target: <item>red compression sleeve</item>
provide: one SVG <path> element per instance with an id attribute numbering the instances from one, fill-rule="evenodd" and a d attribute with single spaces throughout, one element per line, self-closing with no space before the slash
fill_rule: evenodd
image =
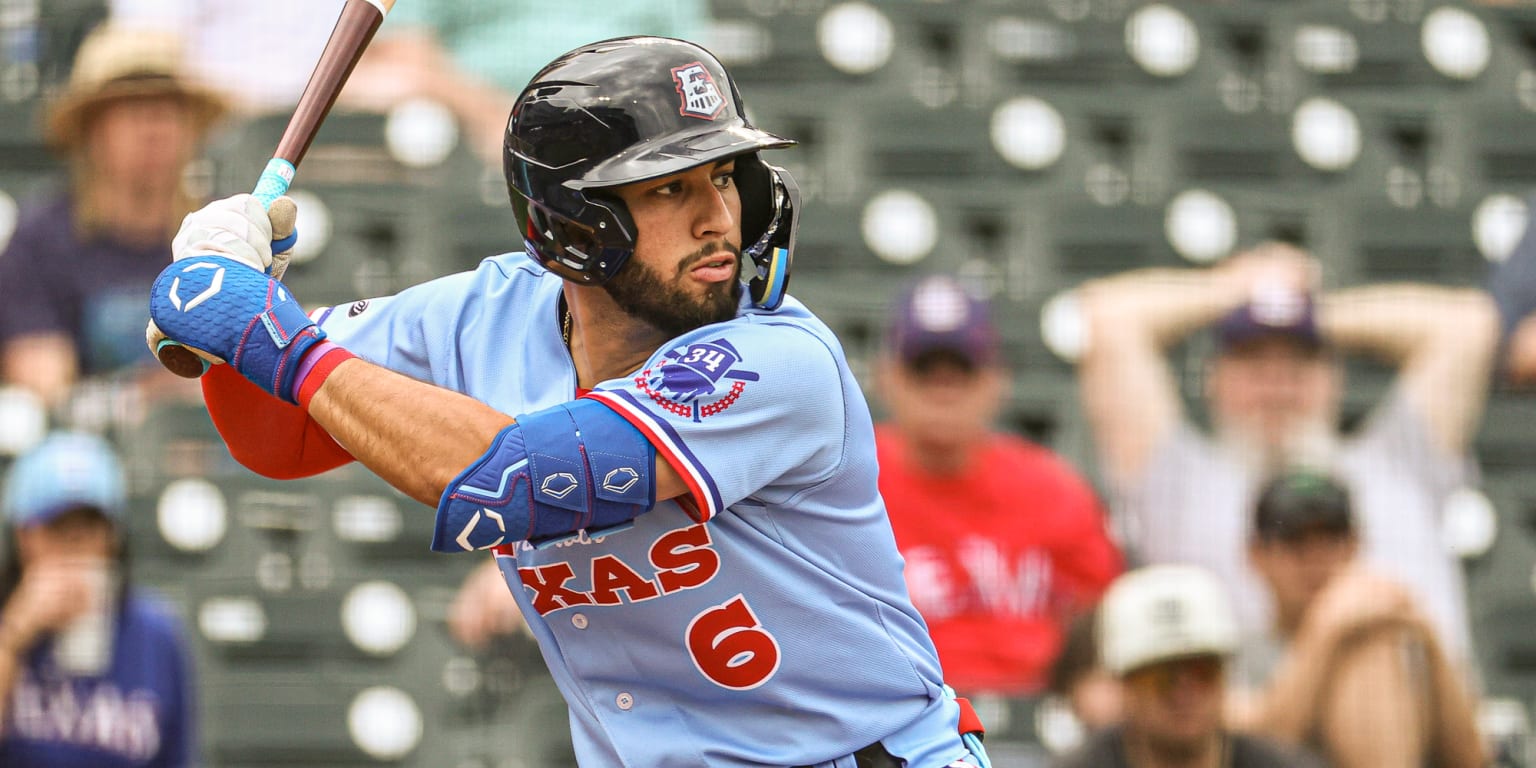
<path id="1" fill-rule="evenodd" d="M 203 393 L 210 417 L 234 458 L 242 465 L 259 474 L 276 479 L 291 479 L 315 475 L 351 462 L 355 459 L 300 407 L 289 404 L 269 394 L 227 365 L 214 365 L 202 378 Z"/>

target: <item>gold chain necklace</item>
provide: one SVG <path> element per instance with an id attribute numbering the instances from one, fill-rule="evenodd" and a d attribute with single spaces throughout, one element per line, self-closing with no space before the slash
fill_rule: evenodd
<path id="1" fill-rule="evenodd" d="M 565 346 L 569 349 L 571 341 L 572 320 L 572 316 L 568 308 L 562 302 L 561 306 L 562 318 L 562 339 Z"/>

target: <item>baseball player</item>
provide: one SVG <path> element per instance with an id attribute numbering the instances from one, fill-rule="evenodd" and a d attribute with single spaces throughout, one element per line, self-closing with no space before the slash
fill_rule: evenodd
<path id="1" fill-rule="evenodd" d="M 833 331 L 785 293 L 799 204 L 794 181 L 758 155 L 794 143 L 751 126 L 729 75 L 709 52 L 691 43 L 663 38 L 621 38 L 578 48 L 543 69 L 517 99 L 505 135 L 504 168 L 527 251 L 489 258 L 475 270 L 416 286 L 393 296 L 307 314 L 269 273 L 271 224 L 257 202 L 239 195 L 189 216 L 151 296 L 152 319 L 168 337 L 223 361 L 203 378 L 209 410 L 235 456 L 255 471 L 279 478 L 315 474 L 355 459 L 436 511 L 435 551 L 492 550 L 568 703 L 577 757 L 583 766 L 817 766 L 821 768 L 987 766 L 975 718 L 944 684 L 934 648 L 903 584 L 901 563 L 879 493 L 871 417 Z"/>

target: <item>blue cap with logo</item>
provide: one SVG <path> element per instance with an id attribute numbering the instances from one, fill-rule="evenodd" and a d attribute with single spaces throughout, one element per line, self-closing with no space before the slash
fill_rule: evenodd
<path id="1" fill-rule="evenodd" d="M 0 502 L 7 520 L 18 527 L 47 523 L 64 512 L 81 507 L 96 508 L 111 520 L 119 520 L 124 513 L 127 502 L 123 467 L 115 451 L 105 440 L 90 434 L 75 432 L 55 432 L 18 458 L 6 474 L 4 490 Z"/>
<path id="2" fill-rule="evenodd" d="M 911 364 L 926 354 L 938 351 L 948 352 L 977 367 L 993 364 L 999 356 L 999 336 L 986 302 L 968 291 L 956 279 L 946 276 L 931 276 L 919 280 L 902 293 L 893 308 L 889 332 L 890 344 L 902 363 Z"/>
<path id="3" fill-rule="evenodd" d="M 1261 338 L 1277 337 L 1292 340 L 1311 350 L 1320 350 L 1326 345 L 1317 323 L 1314 302 L 1308 294 L 1276 286 L 1257 290 L 1248 302 L 1230 312 L 1219 321 L 1215 329 L 1219 347 L 1223 352 Z"/>

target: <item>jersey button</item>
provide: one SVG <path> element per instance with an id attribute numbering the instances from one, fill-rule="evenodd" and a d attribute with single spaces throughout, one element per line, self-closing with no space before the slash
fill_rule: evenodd
<path id="1" fill-rule="evenodd" d="M 583 613 L 574 613 L 571 618 L 571 622 L 574 627 L 579 630 L 583 630 L 587 628 L 588 624 L 588 619 Z"/>
<path id="2" fill-rule="evenodd" d="M 627 692 L 621 692 L 616 698 L 616 704 L 619 709 L 627 711 L 631 709 L 634 703 L 632 695 Z"/>

